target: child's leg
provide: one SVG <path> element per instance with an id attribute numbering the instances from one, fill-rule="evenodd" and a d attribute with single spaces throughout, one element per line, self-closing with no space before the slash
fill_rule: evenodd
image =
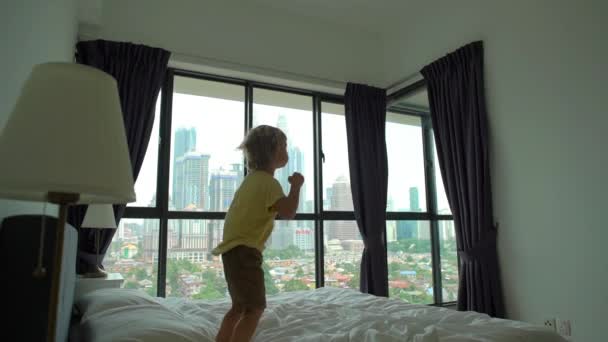
<path id="1" fill-rule="evenodd" d="M 260 308 L 261 309 L 246 309 L 242 315 L 242 317 L 236 324 L 234 328 L 234 333 L 231 342 L 249 342 L 251 338 L 254 334 L 257 327 L 259 321 L 263 313 L 264 309 Z"/>
<path id="2" fill-rule="evenodd" d="M 230 342 L 236 325 L 240 321 L 243 310 L 233 305 L 229 311 L 225 315 L 218 333 L 216 337 L 216 342 Z"/>

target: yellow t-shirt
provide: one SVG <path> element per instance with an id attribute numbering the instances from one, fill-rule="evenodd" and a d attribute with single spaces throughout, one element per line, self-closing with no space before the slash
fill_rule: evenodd
<path id="1" fill-rule="evenodd" d="M 281 198 L 285 196 L 279 182 L 269 173 L 262 171 L 252 171 L 245 178 L 236 193 L 225 218 L 223 234 L 223 241 L 211 252 L 215 255 L 220 255 L 239 245 L 243 245 L 257 249 L 263 253 L 266 241 L 272 232 L 277 211 L 271 207 Z"/>

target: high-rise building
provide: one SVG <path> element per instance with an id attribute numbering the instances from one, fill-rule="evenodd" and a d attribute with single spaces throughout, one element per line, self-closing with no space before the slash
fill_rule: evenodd
<path id="1" fill-rule="evenodd" d="M 228 210 L 233 199 L 239 180 L 242 180 L 242 171 L 236 166 L 240 164 L 232 164 L 232 170 L 227 170 L 221 169 L 213 172 L 210 179 L 209 186 L 210 201 L 209 210 L 213 212 L 224 212 Z M 218 220 L 214 220 L 208 223 L 208 245 L 213 247 L 219 244 L 223 237 L 223 223 Z M 211 254 L 207 256 L 211 259 Z"/>
<path id="2" fill-rule="evenodd" d="M 334 211 L 353 211 L 353 204 L 351 188 L 349 183 L 345 176 L 341 176 L 336 179 L 331 188 L 331 196 L 329 200 L 329 210 Z M 327 225 L 329 229 L 328 234 L 329 239 L 350 240 L 357 240 L 361 239 L 356 221 L 329 221 Z"/>
<path id="3" fill-rule="evenodd" d="M 238 188 L 242 182 L 244 177 L 244 168 L 242 163 L 234 163 L 232 164 L 231 165 L 231 170 L 236 176 L 236 189 L 238 189 Z"/>
<path id="4" fill-rule="evenodd" d="M 441 240 L 445 241 L 448 240 L 455 240 L 455 236 L 454 221 L 450 220 L 439 220 L 438 223 L 439 233 Z"/>
<path id="5" fill-rule="evenodd" d="M 336 211 L 353 211 L 353 205 L 352 194 L 350 184 L 346 177 L 342 175 L 337 178 L 332 185 L 331 189 L 330 206 L 329 210 Z"/>
<path id="6" fill-rule="evenodd" d="M 231 170 L 230 171 L 221 169 L 212 173 L 209 184 L 210 203 L 209 210 L 216 212 L 227 211 L 229 208 L 237 188 L 237 184 L 239 177 L 237 173 Z"/>
<path id="7" fill-rule="evenodd" d="M 300 228 L 295 230 L 295 245 L 301 250 L 306 251 L 310 250 L 314 250 L 314 232 L 312 229 L 304 228 Z"/>
<path id="8" fill-rule="evenodd" d="M 300 148 L 296 146 L 294 146 L 292 141 L 288 138 L 287 142 L 287 150 L 289 158 L 288 163 L 283 168 L 276 170 L 276 177 L 281 185 L 285 194 L 289 194 L 290 185 L 287 178 L 295 172 L 304 173 L 305 161 L 304 154 Z M 289 129 L 286 117 L 280 114 L 277 123 L 277 127 L 283 131 L 287 137 L 289 137 Z M 303 212 L 305 208 L 306 189 L 305 186 L 300 189 L 298 212 Z"/>
<path id="9" fill-rule="evenodd" d="M 176 160 L 174 168 L 175 182 L 173 185 L 174 195 L 173 202 L 176 210 L 202 210 L 207 208 L 208 185 L 207 181 L 209 176 L 209 163 L 210 155 L 202 154 L 195 152 L 188 152 L 183 156 Z"/>
<path id="10" fill-rule="evenodd" d="M 387 242 L 393 242 L 397 240 L 397 221 L 392 221 L 392 220 L 386 222 L 386 238 Z"/>
<path id="11" fill-rule="evenodd" d="M 414 239 L 418 238 L 418 221 L 401 221 L 397 221 L 396 228 L 396 236 L 398 240 L 405 239 Z"/>
<path id="12" fill-rule="evenodd" d="M 183 190 L 175 187 L 176 183 L 178 183 L 178 177 L 180 176 L 176 171 L 176 164 L 177 160 L 183 157 L 186 153 L 195 151 L 196 147 L 196 128 L 178 128 L 175 133 L 174 143 L 173 158 L 173 176 L 172 182 L 173 188 L 171 201 L 172 200 L 174 204 L 177 198 L 183 195 L 177 193 Z"/>
<path id="13" fill-rule="evenodd" d="M 410 205 L 410 211 L 415 212 L 421 212 L 421 209 L 419 203 L 419 192 L 417 187 L 410 187 L 409 191 Z"/>
<path id="14" fill-rule="evenodd" d="M 158 262 L 159 233 L 159 220 L 153 219 L 146 219 L 144 221 L 143 236 L 142 240 L 143 250 L 142 260 L 147 263 Z"/>
<path id="15" fill-rule="evenodd" d="M 168 259 L 187 260 L 194 263 L 203 261 L 209 249 L 207 236 L 208 232 L 206 220 L 169 220 L 168 249 Z"/>
<path id="16" fill-rule="evenodd" d="M 276 220 L 275 225 L 273 232 L 270 237 L 268 242 L 267 242 L 271 249 L 283 249 L 295 244 L 294 242 L 296 238 L 295 233 L 298 228 L 297 227 L 298 221 Z"/>

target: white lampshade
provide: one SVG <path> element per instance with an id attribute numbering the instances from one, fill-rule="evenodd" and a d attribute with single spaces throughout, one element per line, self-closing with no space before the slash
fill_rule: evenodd
<path id="1" fill-rule="evenodd" d="M 22 91 L 0 137 L 0 197 L 25 200 L 46 201 L 48 192 L 75 193 L 80 195 L 79 203 L 126 203 L 135 201 L 134 184 L 123 119 L 116 81 L 110 75 L 92 67 L 73 63 L 46 63 L 35 66 Z"/>
<path id="2" fill-rule="evenodd" d="M 88 206 L 81 228 L 113 229 L 117 228 L 112 204 L 92 204 Z"/>

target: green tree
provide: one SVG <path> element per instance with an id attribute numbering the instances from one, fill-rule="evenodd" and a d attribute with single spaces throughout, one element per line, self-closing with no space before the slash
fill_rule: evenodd
<path id="1" fill-rule="evenodd" d="M 136 269 L 135 274 L 134 273 L 135 278 L 139 281 L 146 279 L 148 276 L 148 275 L 145 269 L 138 268 L 140 269 Z"/>
<path id="2" fill-rule="evenodd" d="M 302 268 L 300 267 L 299 266 L 296 272 L 296 277 L 300 278 L 304 277 L 304 273 Z"/>
<path id="3" fill-rule="evenodd" d="M 344 269 L 345 272 L 353 274 L 358 272 L 357 268 L 358 267 L 351 263 L 340 263 L 336 265 L 336 267 Z"/>
<path id="4" fill-rule="evenodd" d="M 170 286 L 173 293 L 179 293 L 179 284 L 178 280 L 180 275 L 186 273 L 195 273 L 200 271 L 200 267 L 185 259 L 181 260 L 169 259 L 167 262 L 167 284 Z"/>
<path id="5" fill-rule="evenodd" d="M 347 286 L 350 288 L 359 290 L 360 288 L 360 274 L 359 272 L 355 272 L 353 277 L 348 281 Z"/>
<path id="6" fill-rule="evenodd" d="M 268 259 L 273 259 L 277 258 L 281 260 L 285 260 L 301 258 L 305 256 L 305 253 L 301 249 L 294 245 L 290 245 L 283 249 L 278 250 L 272 249 L 267 249 L 264 253 L 264 257 Z"/>
<path id="7" fill-rule="evenodd" d="M 307 290 L 309 289 L 307 285 L 303 282 L 297 279 L 288 280 L 285 284 L 284 290 L 289 292 L 294 291 Z"/>
<path id="8" fill-rule="evenodd" d="M 158 292 L 157 293 L 157 288 L 155 284 L 154 286 L 145 289 L 145 292 L 151 296 L 156 297 Z"/>
<path id="9" fill-rule="evenodd" d="M 264 281 L 266 293 L 267 295 L 271 295 L 279 293 L 278 289 L 275 285 L 272 277 L 269 272 L 269 266 L 268 266 L 265 261 L 262 266 L 263 266 L 264 276 Z"/>
<path id="10" fill-rule="evenodd" d="M 129 289 L 138 289 L 139 287 L 138 283 L 131 281 L 126 281 L 124 285 L 124 288 Z"/>
<path id="11" fill-rule="evenodd" d="M 219 299 L 224 298 L 224 294 L 217 289 L 212 285 L 207 285 L 209 286 L 202 287 L 198 294 L 193 295 L 193 299 L 205 299 L 209 300 L 214 299 Z"/>

